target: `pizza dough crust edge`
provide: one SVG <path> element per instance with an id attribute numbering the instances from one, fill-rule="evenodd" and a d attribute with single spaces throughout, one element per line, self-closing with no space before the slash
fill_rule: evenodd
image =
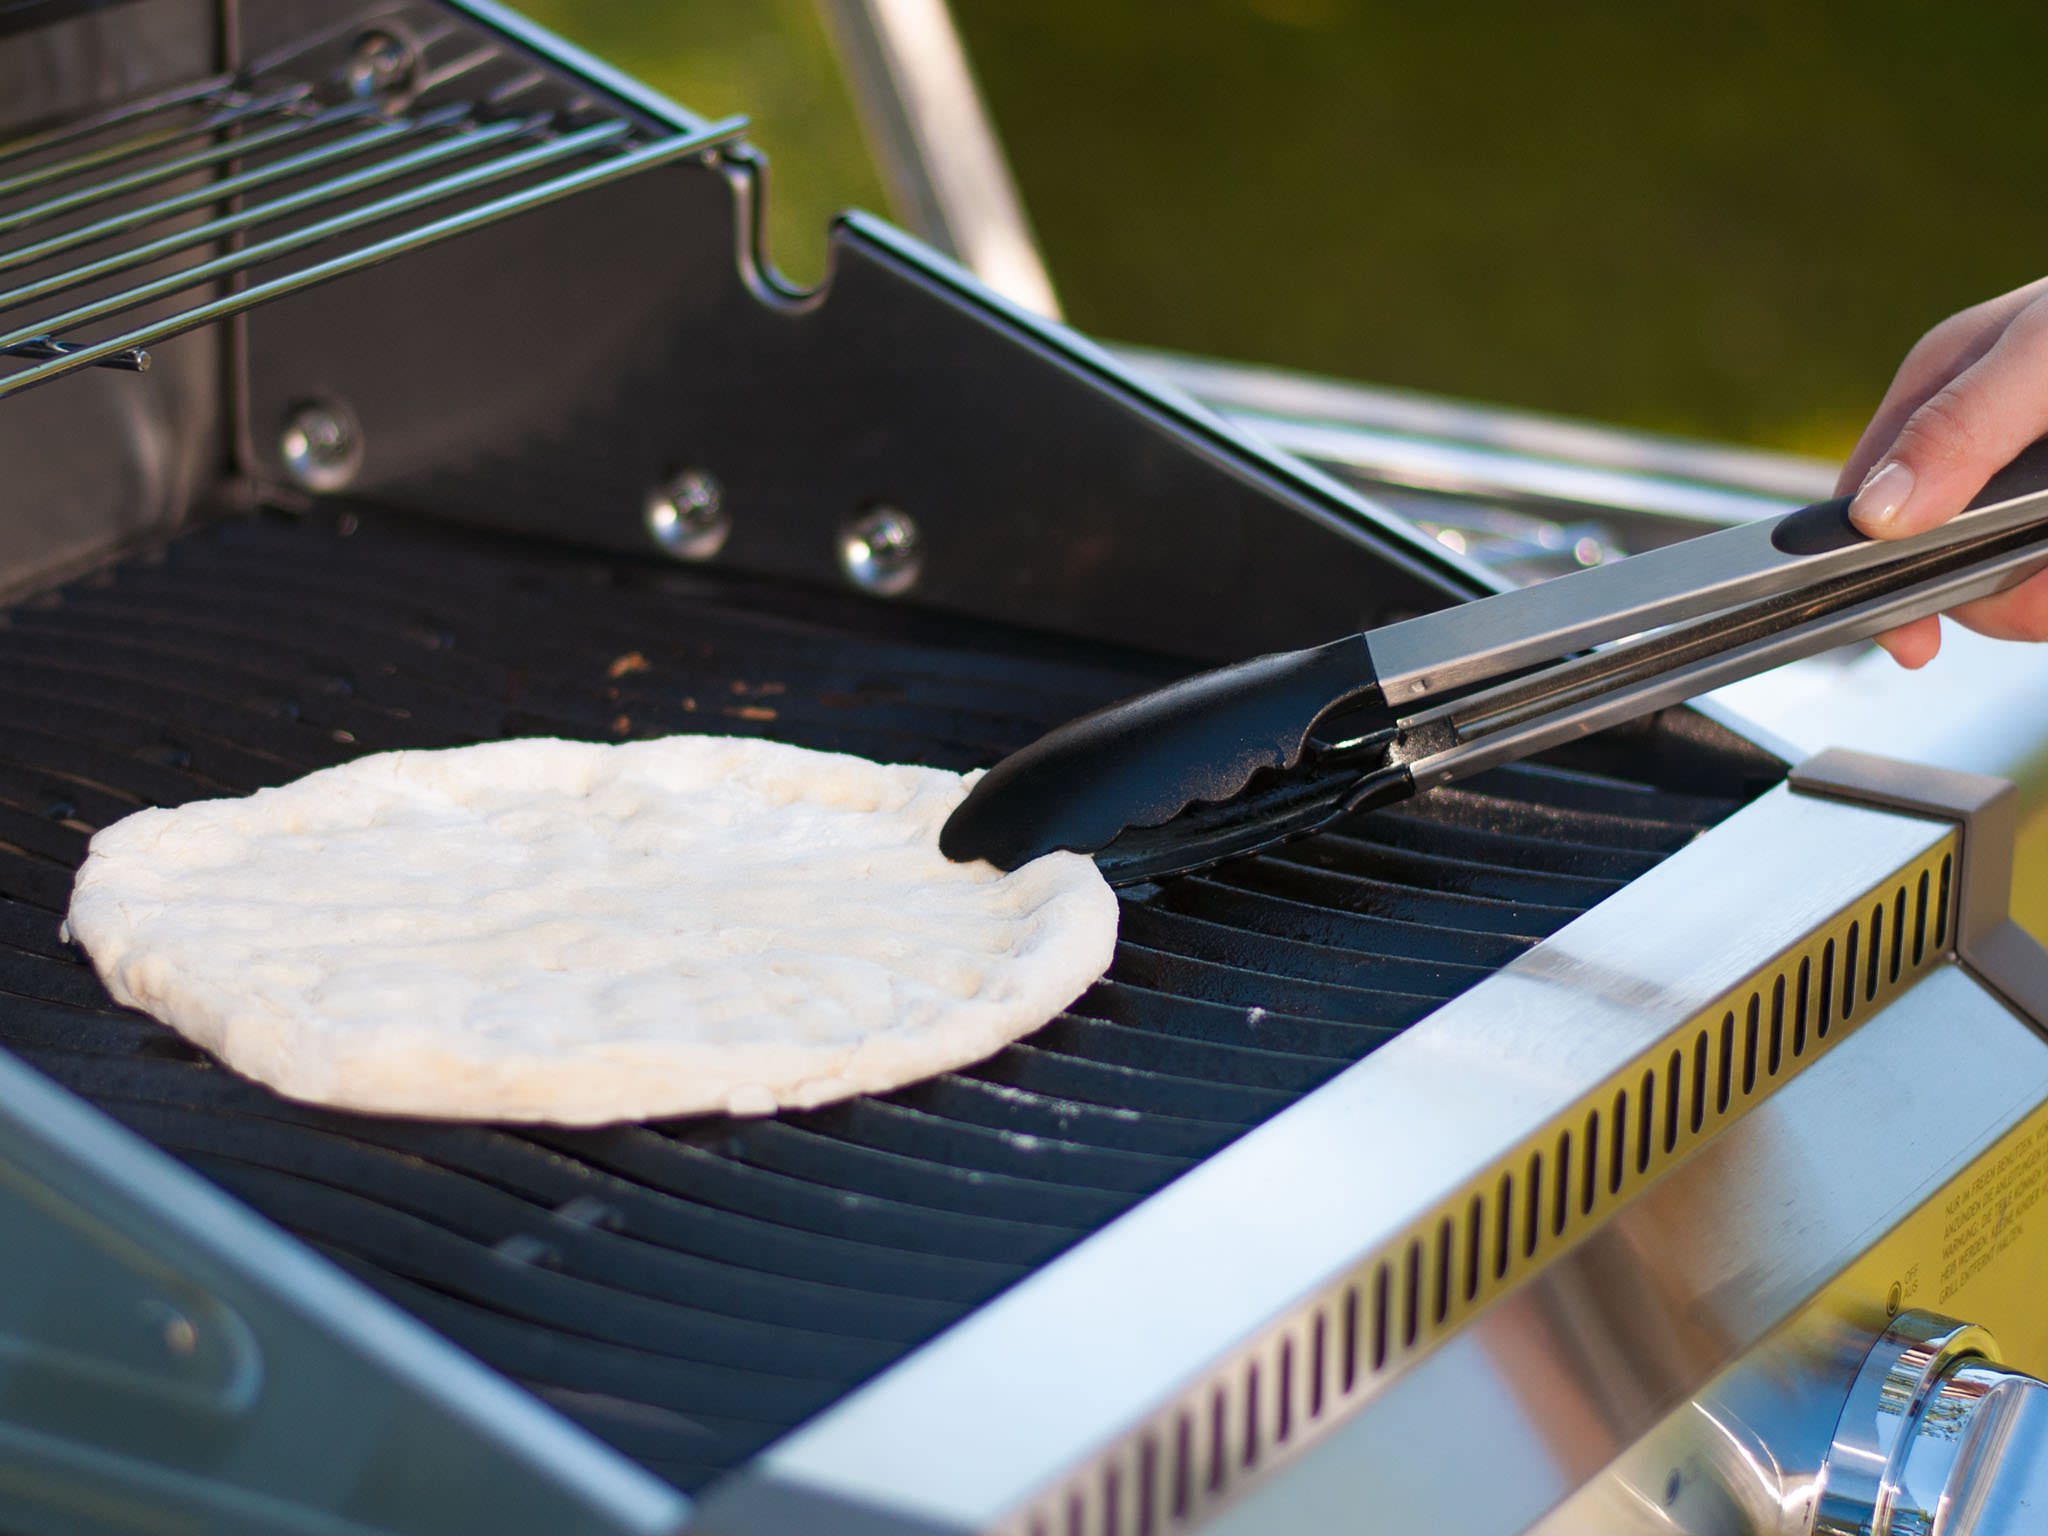
<path id="1" fill-rule="evenodd" d="M 67 925 L 116 1001 L 163 1020 L 234 1068 L 290 1098 L 339 1109 L 440 1119 L 594 1125 L 712 1113 L 753 1116 L 823 1105 L 863 1093 L 885 1092 L 984 1059 L 1054 1017 L 1106 972 L 1115 949 L 1118 899 L 1087 856 L 1057 852 L 998 878 L 1023 893 L 1028 909 L 1015 956 L 1055 947 L 1061 952 L 1012 970 L 1031 984 L 998 1002 L 972 1001 L 954 1008 L 943 1026 L 890 1024 L 870 1031 L 854 1044 L 764 1040 L 745 1045 L 621 1040 L 555 1059 L 478 1059 L 429 1026 L 386 1025 L 363 1047 L 307 1053 L 298 1039 L 319 1023 L 295 1018 L 249 993 L 227 992 L 187 973 L 173 953 L 153 952 L 141 939 L 170 903 L 124 900 L 103 888 L 120 864 L 162 830 L 162 819 L 298 791 L 327 774 L 348 772 L 373 759 L 360 759 L 254 795 L 137 813 L 97 833 L 77 879 Z M 978 776 L 892 765 L 743 738 L 667 738 L 739 744 L 744 749 L 802 753 L 888 774 L 928 776 L 950 781 L 938 822 Z M 561 747 L 610 754 L 661 742 L 613 746 L 564 742 Z M 448 751 L 376 753 L 386 760 L 446 758 Z M 537 744 L 530 740 L 453 750 L 472 753 Z"/>

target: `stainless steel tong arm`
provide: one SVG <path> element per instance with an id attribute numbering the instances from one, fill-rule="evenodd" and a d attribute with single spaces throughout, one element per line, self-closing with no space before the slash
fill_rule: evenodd
<path id="1" fill-rule="evenodd" d="M 2012 528 L 2002 547 L 1959 552 L 1951 568 L 1931 570 L 1902 585 L 1874 579 L 1869 590 L 1803 614 L 1795 601 L 1782 613 L 1747 613 L 1680 630 L 1636 647 L 1624 647 L 1558 665 L 1532 677 L 1526 700 L 1518 683 L 1508 683 L 1429 710 L 1400 724 L 1423 748 L 1405 763 L 1414 793 L 1543 750 L 1781 665 L 1874 636 L 1888 629 L 2009 588 L 2048 567 L 2048 542 Z M 1639 658 L 1619 653 L 1639 649 Z"/>
<path id="2" fill-rule="evenodd" d="M 1747 675 L 2013 585 L 2048 564 L 2048 439 L 1997 474 L 1968 509 L 1938 529 L 1896 542 L 1871 541 L 1849 524 L 1845 497 L 1305 650 L 1267 656 L 1185 680 L 1065 724 L 994 766 L 949 818 L 939 843 L 950 858 L 986 858 L 1007 869 L 1055 848 L 1091 852 L 1121 879 L 1188 870 L 1312 830 L 1339 815 L 1476 772 Z"/>
<path id="3" fill-rule="evenodd" d="M 1383 627 L 1366 635 L 1374 675 L 1387 705 L 1398 709 L 1439 693 L 1492 679 L 1614 640 L 1775 597 L 1906 558 L 1900 544 L 1866 538 L 1847 521 L 1847 497 L 1707 535 L 1491 597 Z M 2048 439 L 2034 445 L 1993 478 L 1968 509 L 1943 526 L 1910 541 L 1914 556 L 1984 538 L 2048 516 Z"/>

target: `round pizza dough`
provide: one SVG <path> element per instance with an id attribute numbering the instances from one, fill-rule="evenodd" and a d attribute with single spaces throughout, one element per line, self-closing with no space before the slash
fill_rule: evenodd
<path id="1" fill-rule="evenodd" d="M 117 1001 L 145 1010 L 245 1073 L 294 1098 L 350 1109 L 434 1117 L 589 1124 L 707 1112 L 755 1115 L 889 1089 L 982 1058 L 1053 1017 L 1108 967 L 1118 904 L 1089 858 L 1056 852 L 1006 875 L 987 863 L 953 864 L 938 851 L 937 832 L 973 778 L 749 739 L 687 736 L 611 746 L 542 739 L 370 756 L 251 796 L 142 811 L 96 834 L 76 883 L 67 924 Z"/>

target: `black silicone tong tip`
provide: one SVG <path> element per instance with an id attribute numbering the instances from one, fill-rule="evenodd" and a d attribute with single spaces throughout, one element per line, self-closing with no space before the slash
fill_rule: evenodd
<path id="1" fill-rule="evenodd" d="M 1312 726 L 1332 708 L 1376 691 L 1366 639 L 1356 635 L 1307 650 L 1270 655 L 1193 677 L 1069 722 L 994 765 L 951 816 L 940 833 L 940 850 L 956 861 L 984 859 L 1008 870 L 1057 849 L 1094 854 L 1130 829 L 1161 827 L 1191 806 L 1226 802 L 1241 794 L 1261 771 L 1291 769 L 1301 762 Z"/>
<path id="2" fill-rule="evenodd" d="M 1223 805 L 1194 807 L 1160 828 L 1130 828 L 1094 854 L 1095 862 L 1109 884 L 1120 887 L 1204 870 L 1229 859 L 1261 851 L 1320 832 L 1341 818 L 1408 798 L 1415 791 L 1412 775 L 1406 765 L 1394 764 L 1362 775 L 1356 769 L 1312 771 L 1296 775 L 1270 775 L 1270 781 Z"/>

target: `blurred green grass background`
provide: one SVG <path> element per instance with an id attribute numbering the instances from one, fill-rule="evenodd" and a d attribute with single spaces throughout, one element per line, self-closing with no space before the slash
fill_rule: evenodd
<path id="1" fill-rule="evenodd" d="M 2048 114 L 2040 110 L 2039 61 L 2048 55 L 2048 5 L 1867 3 L 1614 6 L 1395 6 L 1364 0 L 954 0 L 953 11 L 994 113 L 1071 321 L 1097 335 L 1675 431 L 1836 455 L 1845 451 L 1909 342 L 1941 315 L 2038 275 L 2048 263 Z M 523 0 L 532 16 L 702 112 L 748 111 L 774 164 L 773 235 L 780 262 L 798 278 L 817 277 L 824 223 L 837 206 L 887 208 L 812 0 Z"/>

